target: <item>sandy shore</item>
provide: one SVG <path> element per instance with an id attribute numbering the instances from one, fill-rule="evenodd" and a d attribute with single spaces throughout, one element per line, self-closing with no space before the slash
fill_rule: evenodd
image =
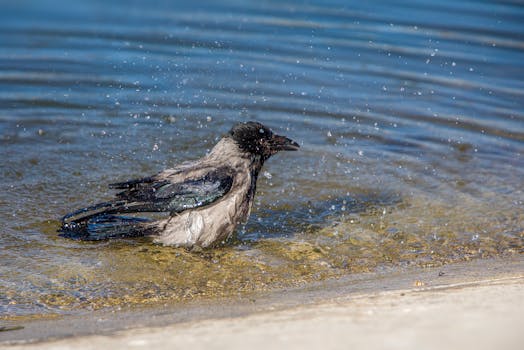
<path id="1" fill-rule="evenodd" d="M 186 319 L 170 319 L 176 311 L 134 313 L 133 317 L 123 315 L 122 321 L 128 323 L 124 330 L 114 328 L 102 334 L 75 336 L 49 341 L 54 336 L 49 333 L 47 340 L 34 343 L 17 343 L 16 337 L 6 338 L 10 331 L 3 334 L 4 347 L 10 349 L 64 349 L 75 348 L 90 349 L 123 348 L 166 349 L 190 347 L 194 349 L 262 349 L 267 347 L 293 349 L 348 349 L 352 348 L 387 349 L 493 349 L 497 347 L 507 349 L 521 349 L 524 338 L 524 259 L 518 257 L 509 261 L 482 261 L 425 270 L 421 272 L 406 271 L 394 276 L 375 274 L 374 290 L 367 279 L 356 280 L 349 278 L 322 284 L 308 290 L 292 291 L 264 297 L 248 306 L 238 308 L 230 314 L 218 312 L 216 318 L 201 310 L 226 310 L 230 307 L 207 306 Z M 140 319 L 149 315 L 158 321 L 145 326 L 128 321 L 132 319 Z M 69 324 L 89 324 L 89 320 L 69 320 Z M 46 324 L 51 327 L 61 327 L 58 321 Z M 37 323 L 35 332 L 46 323 Z M 32 332 L 29 326 L 25 332 Z"/>

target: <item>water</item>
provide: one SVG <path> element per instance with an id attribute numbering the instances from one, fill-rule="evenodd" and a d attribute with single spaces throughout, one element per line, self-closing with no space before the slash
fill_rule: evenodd
<path id="1" fill-rule="evenodd" d="M 405 1 L 376 3 L 312 1 L 308 3 L 244 1 L 201 2 L 51 1 L 2 2 L 0 14 L 0 215 L 0 318 L 14 320 L 76 314 L 99 308 L 142 304 L 175 303 L 198 298 L 244 295 L 253 291 L 303 285 L 309 281 L 378 269 L 394 269 L 409 265 L 429 266 L 470 259 L 521 254 L 524 247 L 524 8 L 516 2 Z M 144 239 L 89 243 L 58 238 L 59 217 L 73 209 L 111 197 L 105 184 L 155 173 L 171 165 L 202 156 L 235 122 L 256 119 L 302 144 L 300 152 L 280 154 L 266 164 L 250 220 L 225 247 L 199 253 L 155 245 Z"/>

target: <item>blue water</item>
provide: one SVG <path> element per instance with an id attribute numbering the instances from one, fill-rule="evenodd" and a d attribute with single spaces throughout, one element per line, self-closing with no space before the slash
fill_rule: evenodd
<path id="1" fill-rule="evenodd" d="M 160 268 L 150 254 L 133 263 L 154 280 L 148 285 L 141 275 L 122 276 L 135 249 L 161 249 L 146 241 L 86 244 L 57 237 L 58 219 L 73 209 L 110 198 L 108 183 L 152 174 L 181 161 L 200 157 L 237 121 L 258 120 L 301 143 L 301 152 L 278 155 L 265 166 L 251 219 L 224 251 L 271 266 L 276 282 L 264 282 L 268 289 L 283 285 L 284 268 L 293 272 L 298 263 L 287 255 L 286 247 L 319 246 L 313 258 L 326 262 L 325 276 L 354 272 L 352 266 L 374 269 L 389 264 L 400 265 L 419 260 L 443 263 L 464 259 L 521 254 L 524 246 L 524 7 L 517 2 L 465 1 L 379 1 L 375 2 L 319 1 L 231 1 L 211 2 L 133 1 L 1 1 L 0 6 L 0 220 L 0 313 L 3 318 L 73 312 L 106 305 L 147 289 L 151 295 L 178 301 L 182 289 L 209 280 L 210 270 L 193 270 L 193 281 L 155 282 L 171 274 L 173 266 Z M 254 276 L 230 266 L 231 285 Z"/>

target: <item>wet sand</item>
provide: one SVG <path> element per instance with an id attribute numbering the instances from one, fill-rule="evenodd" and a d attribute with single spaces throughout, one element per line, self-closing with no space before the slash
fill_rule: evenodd
<path id="1" fill-rule="evenodd" d="M 169 348 L 190 346 L 194 349 L 283 347 L 290 348 L 339 348 L 364 347 L 368 349 L 462 348 L 491 349 L 496 346 L 515 350 L 524 340 L 522 325 L 524 310 L 524 257 L 517 255 L 510 259 L 481 260 L 427 269 L 408 269 L 357 275 L 310 285 L 305 288 L 279 291 L 242 298 L 203 302 L 176 307 L 87 313 L 84 317 L 70 317 L 54 320 L 34 321 L 23 325 L 23 329 L 0 333 L 2 347 L 13 349 L 56 349 L 79 348 L 91 349 L 114 348 Z"/>

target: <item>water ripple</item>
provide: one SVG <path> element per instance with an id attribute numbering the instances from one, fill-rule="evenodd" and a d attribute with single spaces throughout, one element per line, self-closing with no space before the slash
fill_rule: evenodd
<path id="1" fill-rule="evenodd" d="M 293 285 L 308 280 L 367 270 L 390 264 L 437 264 L 476 257 L 501 256 L 522 252 L 524 167 L 524 8 L 516 1 L 447 1 L 345 2 L 336 0 L 299 3 L 288 1 L 159 2 L 30 0 L 3 4 L 0 16 L 0 178 L 0 219 L 4 224 L 0 237 L 0 279 L 0 317 L 73 312 L 80 309 L 163 300 L 180 301 L 196 295 L 221 295 Z M 276 156 L 263 169 L 252 217 L 229 246 L 200 256 L 135 240 L 86 244 L 57 237 L 58 217 L 74 208 L 106 199 L 112 194 L 105 184 L 150 174 L 176 163 L 203 155 L 237 121 L 256 119 L 301 142 L 301 152 Z"/>

